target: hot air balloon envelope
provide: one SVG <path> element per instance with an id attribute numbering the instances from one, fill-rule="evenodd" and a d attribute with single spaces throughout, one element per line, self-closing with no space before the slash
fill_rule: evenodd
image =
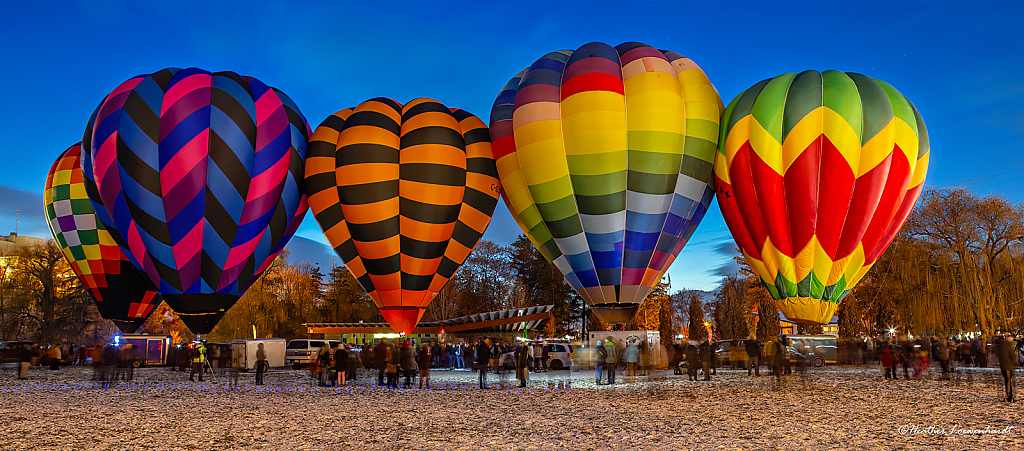
<path id="1" fill-rule="evenodd" d="M 489 124 L 505 201 L 521 229 L 542 254 L 560 270 L 567 281 L 604 321 L 615 323 L 628 321 L 689 240 L 714 197 L 713 169 L 722 101 L 704 73 L 693 61 L 674 52 L 658 50 L 642 43 L 625 43 L 615 47 L 592 42 L 577 49 L 549 53 L 512 79 L 495 99 Z"/>
<path id="2" fill-rule="evenodd" d="M 376 98 L 330 116 L 314 131 L 306 162 L 306 186 L 311 210 L 332 246 L 396 332 L 411 333 L 429 302 L 466 260 L 488 225 L 500 192 L 486 125 L 478 118 L 463 110 L 450 109 L 432 99 L 416 99 L 403 105 L 390 99 Z"/>
<path id="3" fill-rule="evenodd" d="M 52 234 L 72 268 L 95 302 L 102 317 L 114 322 L 122 332 L 130 333 L 135 331 L 162 300 L 150 281 L 134 267 L 113 240 L 110 234 L 98 220 L 86 193 L 80 162 L 81 145 L 77 144 L 64 151 L 51 168 L 48 174 L 44 194 L 45 213 Z"/>
<path id="4" fill-rule="evenodd" d="M 307 208 L 301 182 L 309 127 L 296 106 L 286 95 L 254 78 L 227 72 L 211 73 L 197 68 L 181 69 L 173 68 L 138 76 L 121 84 L 104 99 L 88 125 L 83 142 L 83 170 L 87 189 L 100 219 L 131 261 L 145 273 L 194 333 L 206 333 L 273 261 L 296 230 Z"/>
<path id="5" fill-rule="evenodd" d="M 929 159 L 928 133 L 918 112 L 906 98 L 888 84 L 859 74 L 828 70 L 786 74 L 760 82 L 734 98 L 723 114 L 720 152 L 715 167 L 719 205 L 737 245 L 787 318 L 802 323 L 826 324 L 832 318 L 844 296 L 856 285 L 894 238 L 912 210 L 921 191 Z"/>

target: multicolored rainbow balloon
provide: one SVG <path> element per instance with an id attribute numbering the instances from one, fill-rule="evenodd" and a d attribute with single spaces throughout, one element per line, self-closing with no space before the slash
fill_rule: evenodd
<path id="1" fill-rule="evenodd" d="M 107 229 L 99 222 L 86 193 L 80 162 L 81 143 L 66 149 L 52 166 L 47 176 L 44 194 L 45 214 L 52 234 L 72 268 L 95 302 L 102 317 L 114 322 L 122 332 L 130 333 L 135 331 L 162 300 L 150 281 L 134 267 L 114 241 Z"/>
<path id="2" fill-rule="evenodd" d="M 713 169 L 722 101 L 704 73 L 693 61 L 675 52 L 659 50 L 641 43 L 625 43 L 615 47 L 602 43 L 589 43 L 577 49 L 550 53 L 510 80 L 495 100 L 490 119 L 491 135 L 506 203 L 523 232 L 603 320 L 618 324 L 629 320 L 690 239 L 714 197 Z"/>

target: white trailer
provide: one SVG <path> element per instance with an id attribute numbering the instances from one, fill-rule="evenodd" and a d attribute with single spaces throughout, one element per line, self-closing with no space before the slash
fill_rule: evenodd
<path id="1" fill-rule="evenodd" d="M 245 371 L 255 369 L 257 363 L 256 354 L 260 343 L 264 344 L 264 350 L 266 354 L 268 366 L 272 368 L 285 366 L 285 355 L 286 341 L 282 338 L 265 338 L 261 339 L 236 339 L 231 342 L 233 365 Z"/>

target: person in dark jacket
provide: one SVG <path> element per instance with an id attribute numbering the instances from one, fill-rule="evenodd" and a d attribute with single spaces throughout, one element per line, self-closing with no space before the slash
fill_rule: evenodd
<path id="1" fill-rule="evenodd" d="M 101 374 L 102 387 L 107 388 L 111 380 L 116 378 L 116 369 L 120 362 L 119 354 L 117 348 L 111 344 L 104 348 L 102 356 L 102 362 L 104 366 L 102 376 Z"/>
<path id="2" fill-rule="evenodd" d="M 378 373 L 378 387 L 382 386 L 384 382 L 385 370 L 388 363 L 387 355 L 388 351 L 388 344 L 383 340 L 377 342 L 373 352 L 374 354 L 374 360 L 377 365 Z"/>
<path id="3" fill-rule="evenodd" d="M 419 389 L 424 389 L 424 383 L 429 390 L 430 386 L 430 362 L 435 358 L 432 348 L 425 344 L 420 347 L 416 360 L 416 362 L 419 368 L 420 376 Z M 443 353 L 443 348 L 436 347 L 433 349 L 440 349 Z"/>
<path id="4" fill-rule="evenodd" d="M 488 363 L 490 359 L 490 346 L 489 339 L 481 339 L 476 348 L 475 358 L 477 363 L 477 367 L 480 373 L 479 376 L 479 389 L 487 388 L 487 381 Z"/>
<path id="5" fill-rule="evenodd" d="M 349 356 L 344 343 L 339 343 L 335 352 L 334 353 L 334 362 L 337 375 L 336 386 L 340 387 L 346 385 L 346 374 Z"/>
<path id="6" fill-rule="evenodd" d="M 745 349 L 748 357 L 748 377 L 753 370 L 754 376 L 760 376 L 759 371 L 761 351 L 760 343 L 755 339 L 749 339 L 744 342 Z"/>
<path id="7" fill-rule="evenodd" d="M 951 371 L 950 360 L 950 349 L 945 338 L 938 338 L 933 344 L 934 357 L 940 364 L 942 373 L 940 378 L 944 380 L 949 380 Z"/>
<path id="8" fill-rule="evenodd" d="M 411 388 L 412 381 L 415 377 L 418 367 L 416 362 L 415 353 L 412 342 L 411 341 L 404 344 L 400 350 L 400 366 L 405 377 L 404 386 L 407 389 Z"/>
<path id="9" fill-rule="evenodd" d="M 715 357 L 710 344 L 707 340 L 704 340 L 699 347 L 699 354 L 702 367 L 704 374 L 704 381 L 711 381 L 711 360 Z"/>
<path id="10" fill-rule="evenodd" d="M 996 352 L 999 361 L 1000 371 L 1004 379 L 1005 393 L 1005 400 L 1008 402 L 1013 402 L 1014 394 L 1014 372 L 1017 363 L 1016 354 L 1017 343 L 1011 336 L 1002 337 L 996 341 Z"/>
<path id="11" fill-rule="evenodd" d="M 699 351 L 696 345 L 689 344 L 686 349 L 685 354 L 687 362 L 687 368 L 688 380 L 697 381 L 698 368 L 701 367 L 701 360 Z"/>

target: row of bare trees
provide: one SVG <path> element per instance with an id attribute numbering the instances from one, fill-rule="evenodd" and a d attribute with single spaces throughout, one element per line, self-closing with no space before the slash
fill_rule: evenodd
<path id="1" fill-rule="evenodd" d="M 894 329 L 901 333 L 949 335 L 978 332 L 990 335 L 1000 331 L 1020 331 L 1024 326 L 1024 208 L 998 196 L 980 197 L 965 189 L 926 190 L 901 232 L 854 292 L 855 296 L 841 307 L 841 333 L 849 335 L 860 333 L 875 335 Z"/>
<path id="2" fill-rule="evenodd" d="M 0 257 L 0 341 L 11 340 L 28 340 L 46 344 L 96 342 L 104 340 L 117 329 L 113 324 L 102 319 L 92 300 L 65 259 L 59 246 L 51 240 L 41 245 L 21 248 L 11 254 Z"/>
<path id="3" fill-rule="evenodd" d="M 925 190 L 900 233 L 855 289 L 844 298 L 839 310 L 839 332 L 841 337 L 874 336 L 892 333 L 922 335 L 956 335 L 981 332 L 989 335 L 1001 331 L 1020 331 L 1024 326 L 1024 209 L 998 196 L 979 197 L 965 189 Z M 775 303 L 742 257 L 737 257 L 741 272 L 724 278 L 710 305 L 714 334 L 721 338 L 745 338 L 753 333 L 761 340 L 779 333 L 779 315 Z M 800 325 L 799 333 L 820 333 L 820 327 Z M 703 312 L 693 312 L 691 323 L 699 322 Z M 697 324 L 691 324 L 689 334 L 701 333 Z"/>

